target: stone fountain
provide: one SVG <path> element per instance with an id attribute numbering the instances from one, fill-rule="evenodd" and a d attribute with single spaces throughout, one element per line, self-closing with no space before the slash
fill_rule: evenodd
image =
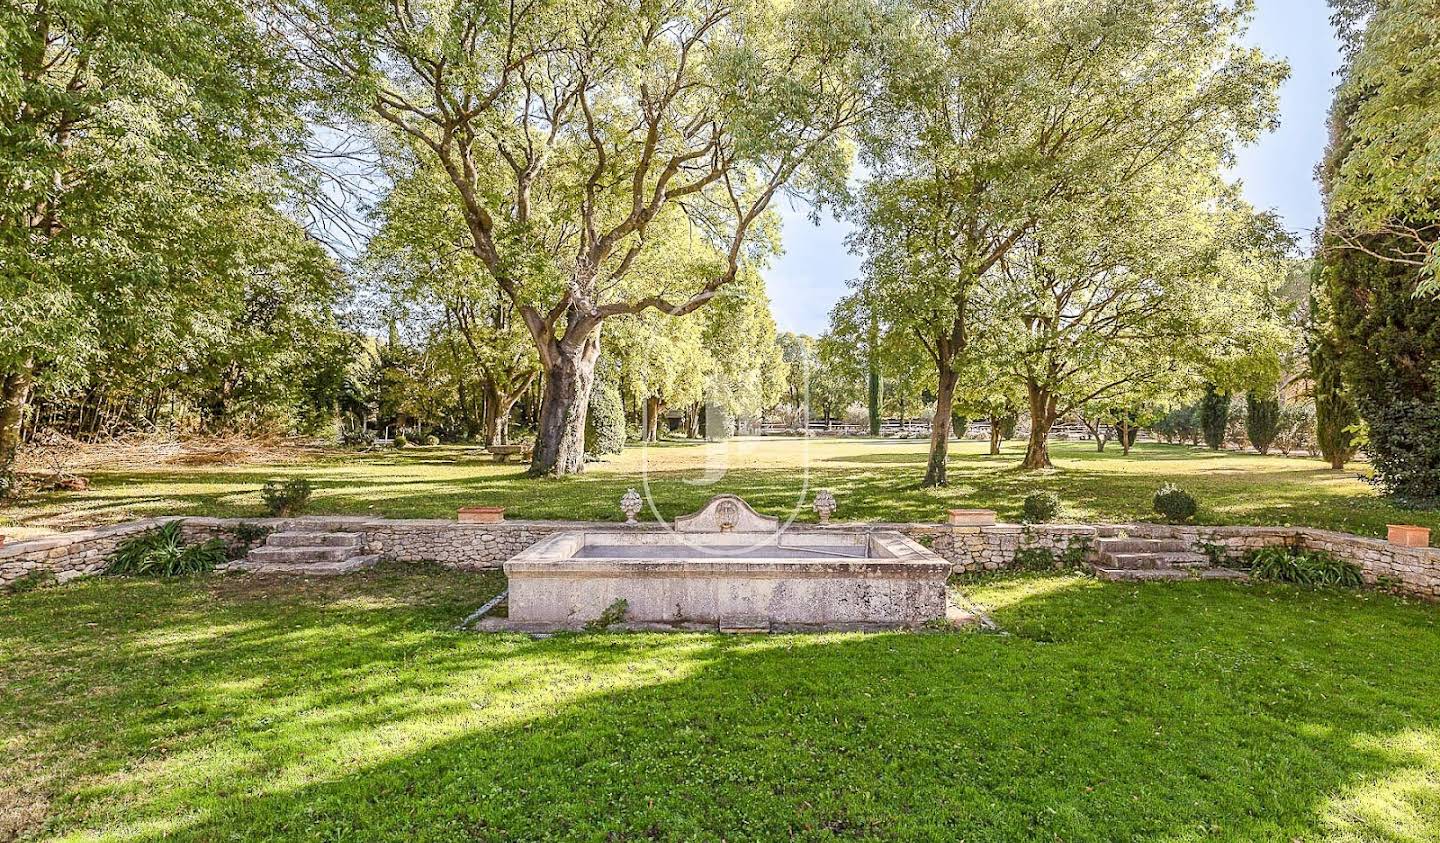
<path id="1" fill-rule="evenodd" d="M 785 631 L 911 628 L 946 618 L 949 562 L 898 532 L 783 526 L 777 518 L 758 514 L 737 495 L 718 495 L 697 513 L 677 518 L 669 529 L 595 529 L 560 533 L 539 542 L 503 564 L 509 581 L 508 618 L 481 621 L 481 628 L 542 632 L 585 628 L 604 615 L 629 629 L 698 629 L 730 631 Z"/>

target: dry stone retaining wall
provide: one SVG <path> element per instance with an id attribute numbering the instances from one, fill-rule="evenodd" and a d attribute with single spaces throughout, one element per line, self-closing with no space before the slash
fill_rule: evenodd
<path id="1" fill-rule="evenodd" d="M 1405 548 L 1380 540 L 1309 528 L 1279 527 L 1197 527 L 1154 525 L 998 525 L 983 527 L 954 527 L 938 524 L 836 524 L 815 529 L 846 530 L 897 530 L 924 544 L 951 562 L 956 573 L 975 573 L 1009 568 L 1022 548 L 1044 548 L 1058 556 L 1071 549 L 1092 547 L 1096 538 L 1121 535 L 1184 540 L 1198 548 L 1202 542 L 1219 545 L 1232 555 L 1269 545 L 1290 545 L 1333 553 L 1358 565 L 1368 583 L 1425 599 L 1440 600 L 1440 548 Z M 430 561 L 465 569 L 494 569 L 520 551 L 553 533 L 570 530 L 659 531 L 656 525 L 627 526 L 612 522 L 508 521 L 497 524 L 461 524 L 454 521 L 327 517 L 288 519 L 221 519 L 183 518 L 186 539 L 223 538 L 237 558 L 268 530 L 329 530 L 363 533 L 366 551 L 392 561 Z M 103 572 L 107 558 L 121 539 L 175 519 L 157 518 L 0 545 L 0 589 L 6 589 L 19 579 L 37 574 L 63 581 Z"/>

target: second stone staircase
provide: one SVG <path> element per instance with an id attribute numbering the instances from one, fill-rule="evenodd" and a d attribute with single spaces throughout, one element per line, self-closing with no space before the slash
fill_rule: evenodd
<path id="1" fill-rule="evenodd" d="M 245 559 L 231 564 L 231 569 L 266 574 L 294 574 L 310 576 L 322 576 L 343 574 L 373 566 L 380 556 L 364 554 L 363 534 L 350 532 L 288 530 L 270 533 L 264 545 L 251 550 Z"/>
<path id="2" fill-rule="evenodd" d="M 1192 578 L 1209 579 L 1246 579 L 1245 573 L 1227 568 L 1215 566 L 1205 554 L 1197 552 L 1185 541 L 1170 539 L 1112 537 L 1098 539 L 1096 543 L 1096 561 L 1091 565 L 1097 577 L 1106 580 L 1171 580 Z"/>

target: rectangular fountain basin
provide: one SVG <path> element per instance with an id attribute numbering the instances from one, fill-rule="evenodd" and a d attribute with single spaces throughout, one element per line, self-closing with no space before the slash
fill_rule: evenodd
<path id="1" fill-rule="evenodd" d="M 545 631 L 582 628 L 623 599 L 626 628 L 676 628 L 769 631 L 909 628 L 946 617 L 949 562 L 898 532 L 850 532 L 798 529 L 775 533 L 565 532 L 543 540 L 503 564 L 509 583 L 507 629 Z"/>

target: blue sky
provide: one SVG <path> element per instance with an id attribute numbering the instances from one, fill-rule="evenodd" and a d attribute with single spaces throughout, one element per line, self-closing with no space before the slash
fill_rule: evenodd
<path id="1" fill-rule="evenodd" d="M 1320 212 L 1320 198 L 1312 174 L 1326 143 L 1325 121 L 1340 52 L 1328 22 L 1329 11 L 1324 0 L 1257 0 L 1257 12 L 1247 39 L 1270 55 L 1283 57 L 1291 64 L 1291 76 L 1280 92 L 1281 127 L 1251 147 L 1240 150 L 1233 176 L 1241 182 L 1249 202 L 1262 209 L 1275 209 L 1306 246 Z M 807 208 L 783 206 L 785 253 L 766 273 L 775 316 L 779 328 L 817 335 L 826 328 L 830 306 L 846 292 L 845 282 L 857 274 L 858 262 L 843 245 L 848 226 L 827 218 L 817 227 L 807 219 Z"/>

